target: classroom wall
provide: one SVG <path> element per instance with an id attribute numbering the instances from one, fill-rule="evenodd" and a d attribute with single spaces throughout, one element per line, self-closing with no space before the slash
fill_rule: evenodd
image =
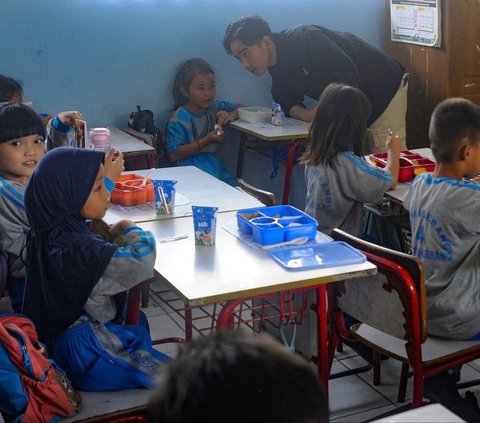
<path id="1" fill-rule="evenodd" d="M 223 51 L 222 40 L 225 28 L 229 22 L 242 16 L 258 14 L 268 21 L 273 31 L 279 31 L 287 27 L 303 23 L 319 24 L 337 30 L 351 32 L 383 50 L 384 42 L 384 0 L 1 0 L 0 27 L 0 73 L 22 80 L 25 98 L 32 99 L 34 107 L 38 112 L 55 114 L 63 110 L 82 110 L 89 127 L 126 124 L 129 115 L 137 105 L 154 110 L 158 127 L 163 128 L 172 105 L 171 89 L 176 65 L 183 60 L 199 55 L 212 64 L 217 73 L 217 97 L 245 104 L 271 106 L 269 74 L 258 78 L 241 68 L 238 62 Z M 281 165 L 277 178 L 269 179 L 273 167 L 270 159 L 256 155 L 247 155 L 244 168 L 244 178 L 251 183 L 274 192 L 281 198 L 284 171 Z M 235 173 L 238 135 L 230 132 L 219 153 L 229 170 Z M 302 166 L 295 166 L 291 203 L 300 208 L 304 207 L 305 191 Z"/>
<path id="2" fill-rule="evenodd" d="M 223 33 L 228 22 L 242 16 L 259 14 L 268 21 L 274 31 L 302 23 L 315 23 L 343 31 L 350 31 L 383 49 L 384 25 L 384 0 L 47 0 L 2 0 L 0 18 L 0 73 L 16 77 L 23 82 L 25 97 L 32 99 L 36 111 L 55 113 L 62 110 L 81 110 L 90 126 L 125 124 L 129 114 L 139 104 L 154 111 L 159 122 L 163 123 L 172 105 L 171 90 L 176 64 L 185 59 L 200 56 L 211 63 L 217 72 L 218 90 L 217 97 L 252 105 L 270 105 L 270 78 L 267 74 L 259 78 L 243 70 L 235 60 L 223 51 L 222 42 Z"/>

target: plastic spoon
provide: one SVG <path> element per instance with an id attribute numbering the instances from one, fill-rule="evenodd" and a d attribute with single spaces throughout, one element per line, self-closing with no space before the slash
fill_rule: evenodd
<path id="1" fill-rule="evenodd" d="M 140 188 L 144 187 L 146 185 L 148 178 L 149 174 L 154 170 L 154 168 L 150 168 L 152 169 L 149 169 L 146 173 L 144 178 L 141 184 L 140 183 Z"/>
<path id="2" fill-rule="evenodd" d="M 307 242 L 309 238 L 307 237 L 309 236 L 302 236 L 304 237 L 300 237 L 287 241 L 273 244 L 263 245 L 262 244 L 262 249 L 267 250 L 268 250 L 279 247 L 291 245 L 301 245 Z"/>

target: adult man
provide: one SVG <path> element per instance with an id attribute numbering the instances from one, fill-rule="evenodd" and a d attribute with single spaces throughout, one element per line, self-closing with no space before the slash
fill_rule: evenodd
<path id="1" fill-rule="evenodd" d="M 282 107 L 289 116 L 306 121 L 312 121 L 314 114 L 314 108 L 308 108 L 303 104 L 304 96 L 317 100 L 326 86 L 333 82 L 342 82 L 356 87 L 362 90 L 370 100 L 372 111 L 368 121 L 370 135 L 375 145 L 369 147 L 374 151 L 384 151 L 389 128 L 402 139 L 405 149 L 405 123 L 407 88 L 407 82 L 403 67 L 390 57 L 352 34 L 333 31 L 316 25 L 301 25 L 276 33 L 272 33 L 267 22 L 258 16 L 250 16 L 231 22 L 226 29 L 223 42 L 226 52 L 236 57 L 246 69 L 258 76 L 268 70 L 272 78 L 272 96 Z"/>

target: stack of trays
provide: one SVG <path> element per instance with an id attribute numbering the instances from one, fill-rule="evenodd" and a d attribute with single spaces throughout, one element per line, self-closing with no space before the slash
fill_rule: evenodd
<path id="1" fill-rule="evenodd" d="M 237 211 L 237 223 L 240 231 L 248 234 L 252 234 L 255 241 L 263 245 L 273 244 L 307 236 L 310 241 L 315 238 L 318 224 L 315 219 L 294 207 L 286 204 L 281 206 L 277 206 L 247 209 Z"/>

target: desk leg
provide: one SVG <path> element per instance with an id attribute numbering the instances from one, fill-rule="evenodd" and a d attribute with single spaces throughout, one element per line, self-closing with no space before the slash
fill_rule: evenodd
<path id="1" fill-rule="evenodd" d="M 130 325 L 137 325 L 139 318 L 139 306 L 142 287 L 141 283 L 136 286 L 132 288 L 128 291 L 127 306 L 126 316 L 125 320 L 125 324 Z"/>
<path id="2" fill-rule="evenodd" d="M 284 184 L 283 195 L 282 200 L 282 204 L 286 205 L 289 201 L 289 197 L 291 181 L 294 163 L 295 157 L 295 153 L 297 146 L 304 140 L 298 139 L 293 141 L 289 148 L 288 153 L 286 165 Z"/>
<path id="3" fill-rule="evenodd" d="M 192 340 L 193 336 L 192 312 L 191 307 L 185 303 L 184 315 L 185 333 L 185 340 L 189 341 Z"/>
<path id="4" fill-rule="evenodd" d="M 243 132 L 241 132 L 240 137 L 239 147 L 237 159 L 237 170 L 236 174 L 237 178 L 241 178 L 243 167 L 246 140 L 247 138 L 247 134 Z"/>
<path id="5" fill-rule="evenodd" d="M 327 302 L 326 285 L 320 285 L 317 289 L 317 307 L 318 351 L 318 362 L 320 378 L 324 388 L 325 395 L 328 402 L 329 365 L 328 358 L 328 341 Z"/>

